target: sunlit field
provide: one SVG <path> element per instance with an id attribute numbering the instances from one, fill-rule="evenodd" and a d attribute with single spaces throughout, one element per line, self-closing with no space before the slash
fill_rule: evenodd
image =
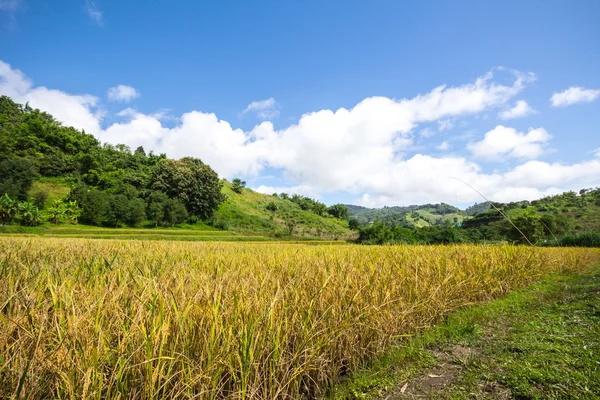
<path id="1" fill-rule="evenodd" d="M 451 310 L 498 297 L 535 281 L 546 274 L 558 271 L 581 271 L 600 261 L 600 249 L 493 246 L 340 246 L 267 243 L 174 242 L 2 237 L 0 241 L 0 398 L 158 399 L 162 398 L 237 399 L 312 398 L 323 396 L 332 383 L 399 341 L 437 321 Z"/>

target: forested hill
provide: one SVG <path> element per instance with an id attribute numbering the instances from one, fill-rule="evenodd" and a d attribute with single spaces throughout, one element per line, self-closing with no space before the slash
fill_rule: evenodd
<path id="1" fill-rule="evenodd" d="M 398 226 L 407 228 L 416 227 L 422 227 L 462 222 L 467 214 L 463 211 L 453 206 L 443 203 L 438 204 L 431 204 L 404 206 L 398 206 L 378 208 L 369 208 L 353 205 L 344 205 L 348 208 L 350 218 L 356 219 L 360 225 L 366 225 L 377 220 L 391 226 Z"/>
<path id="2" fill-rule="evenodd" d="M 327 207 L 322 203 L 300 196 L 268 196 L 252 192 L 238 179 L 233 185 L 220 178 L 210 166 L 195 158 L 170 159 L 164 154 L 147 153 L 141 146 L 133 150 L 122 144 L 102 144 L 94 136 L 63 125 L 47 113 L 17 103 L 3 95 L 0 100 L 0 224 L 19 223 L 26 225 L 38 225 L 45 222 L 78 222 L 91 225 L 114 226 L 171 226 L 184 223 L 192 224 L 203 223 L 226 229 L 238 229 L 276 235 L 306 235 L 338 237 L 349 233 L 346 213 L 339 213 L 339 206 Z"/>

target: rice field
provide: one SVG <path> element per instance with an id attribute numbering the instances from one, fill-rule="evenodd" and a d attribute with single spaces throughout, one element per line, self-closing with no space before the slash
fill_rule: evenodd
<path id="1" fill-rule="evenodd" d="M 320 398 L 340 378 L 404 338 L 430 326 L 448 312 L 467 305 L 495 298 L 527 285 L 554 271 L 581 271 L 600 262 L 599 249 L 514 247 L 510 246 L 342 246 L 265 243 L 250 243 L 100 240 L 68 238 L 0 237 L 0 398 L 129 399 L 191 398 L 198 399 L 273 399 Z"/>

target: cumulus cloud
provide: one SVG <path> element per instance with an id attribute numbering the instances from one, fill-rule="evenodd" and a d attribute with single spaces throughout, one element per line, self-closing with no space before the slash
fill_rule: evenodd
<path id="1" fill-rule="evenodd" d="M 492 130 L 486 133 L 483 140 L 475 143 L 469 143 L 467 147 L 473 154 L 476 158 L 492 161 L 497 161 L 506 158 L 523 158 L 532 159 L 540 156 L 544 151 L 545 144 L 551 139 L 551 135 L 543 128 L 531 129 L 526 133 L 519 132 L 513 128 L 499 125 Z"/>
<path id="2" fill-rule="evenodd" d="M 101 131 L 100 124 L 103 113 L 101 109 L 97 107 L 98 100 L 95 96 L 87 95 L 73 95 L 57 90 L 49 89 L 42 86 L 33 87 L 31 82 L 21 71 L 14 69 L 7 63 L 0 61 L 0 94 L 9 96 L 15 101 L 21 103 L 29 102 L 30 106 L 41 109 L 50 113 L 58 120 L 66 124 L 82 129 L 89 133 L 97 134 Z"/>
<path id="3" fill-rule="evenodd" d="M 565 107 L 573 104 L 589 102 L 593 101 L 600 96 L 600 90 L 596 89 L 588 89 L 581 87 L 571 87 L 561 92 L 556 92 L 552 95 L 550 99 L 552 106 L 557 107 Z"/>
<path id="4" fill-rule="evenodd" d="M 251 112 L 255 112 L 258 118 L 265 120 L 269 120 L 279 117 L 279 105 L 272 96 L 271 98 L 265 100 L 255 101 L 251 102 L 242 113 L 245 114 Z"/>
<path id="5" fill-rule="evenodd" d="M 139 92 L 134 88 L 130 86 L 121 84 L 117 86 L 110 88 L 107 93 L 108 99 L 112 101 L 129 102 L 136 98 L 140 96 Z"/>
<path id="6" fill-rule="evenodd" d="M 535 110 L 531 108 L 527 102 L 523 100 L 518 100 L 515 104 L 515 106 L 509 109 L 500 112 L 498 115 L 499 118 L 505 120 L 518 118 L 527 116 L 535 113 Z"/>
<path id="7" fill-rule="evenodd" d="M 214 114 L 193 111 L 182 114 L 173 125 L 165 126 L 162 122 L 160 112 L 147 114 L 128 108 L 121 112 L 119 121 L 103 127 L 96 97 L 87 95 L 72 95 L 34 85 L 20 72 L 0 62 L 0 94 L 7 94 L 22 103 L 29 101 L 31 105 L 50 112 L 66 124 L 85 129 L 103 141 L 128 144 L 132 149 L 142 145 L 145 149 L 167 154 L 171 157 L 196 156 L 210 164 L 220 175 L 229 178 L 237 176 L 257 176 L 266 167 L 282 170 L 285 183 L 282 187 L 258 187 L 261 191 L 269 193 L 283 191 L 316 196 L 329 192 L 343 191 L 357 196 L 357 201 L 372 205 L 441 202 L 453 203 L 458 196 L 462 202 L 480 201 L 477 194 L 450 177 L 462 179 L 497 201 L 531 199 L 558 191 L 599 185 L 600 161 L 598 157 L 572 165 L 552 164 L 531 161 L 506 172 L 486 172 L 475 162 L 464 157 L 435 157 L 425 154 L 407 155 L 415 133 L 442 120 L 453 120 L 506 106 L 534 77 L 513 71 L 493 71 L 467 84 L 455 86 L 441 86 L 412 98 L 394 99 L 383 97 L 368 97 L 349 109 L 322 110 L 302 115 L 297 123 L 276 130 L 271 122 L 265 121 L 246 131 L 234 127 Z M 531 157 L 548 142 L 550 136 L 540 128 L 526 133 L 508 131 L 514 145 L 495 149 L 490 153 L 513 157 Z M 508 74 L 511 83 L 498 83 L 496 74 Z M 488 146 L 496 134 L 482 140 Z"/>
<path id="8" fill-rule="evenodd" d="M 307 196 L 312 198 L 319 199 L 320 195 L 318 191 L 313 187 L 309 185 L 283 186 L 275 186 L 261 185 L 254 189 L 259 193 L 268 194 L 279 193 L 295 194 Z"/>
<path id="9" fill-rule="evenodd" d="M 447 150 L 451 147 L 450 143 L 447 141 L 443 141 L 441 144 L 436 147 L 439 150 L 443 150 L 441 151 Z"/>
<path id="10" fill-rule="evenodd" d="M 85 9 L 85 11 L 87 14 L 97 25 L 102 26 L 103 24 L 103 13 L 97 6 L 94 1 L 90 0 L 86 0 Z"/>
<path id="11" fill-rule="evenodd" d="M 440 132 L 448 130 L 453 128 L 454 126 L 454 121 L 450 120 L 441 120 L 439 121 L 438 122 L 438 128 Z"/>

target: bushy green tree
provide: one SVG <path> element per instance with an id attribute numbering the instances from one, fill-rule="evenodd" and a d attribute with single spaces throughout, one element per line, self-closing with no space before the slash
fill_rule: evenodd
<path id="1" fill-rule="evenodd" d="M 188 157 L 178 160 L 164 160 L 158 165 L 153 177 L 152 189 L 166 193 L 171 198 L 176 198 L 184 204 L 189 214 L 207 220 L 212 216 L 214 212 L 225 199 L 225 196 L 221 193 L 222 183 L 214 170 L 200 160 L 195 158 Z"/>
<path id="2" fill-rule="evenodd" d="M 109 205 L 110 196 L 107 193 L 97 189 L 91 189 L 84 194 L 79 202 L 82 210 L 80 220 L 84 223 L 94 225 L 102 225 L 106 220 L 106 216 Z"/>
<path id="3" fill-rule="evenodd" d="M 330 206 L 327 210 L 328 214 L 329 214 L 338 219 L 343 220 L 347 220 L 349 216 L 349 211 L 348 209 L 345 205 L 341 204 L 337 204 Z"/>
<path id="4" fill-rule="evenodd" d="M 155 226 L 171 226 L 183 223 L 187 220 L 188 214 L 185 206 L 179 201 L 175 199 L 170 199 L 164 192 L 154 191 L 149 195 L 148 200 L 147 213 L 149 220 L 154 221 Z"/>
<path id="5" fill-rule="evenodd" d="M 243 189 L 246 185 L 246 181 L 242 181 L 242 180 L 238 178 L 234 178 L 232 182 L 232 187 L 231 187 L 234 192 L 240 194 L 242 193 Z"/>
<path id="6" fill-rule="evenodd" d="M 11 198 L 19 200 L 26 200 L 27 196 L 27 192 L 38 175 L 37 169 L 34 162 L 32 159 L 21 157 L 14 157 L 0 161 L 0 194 L 8 194 Z"/>

